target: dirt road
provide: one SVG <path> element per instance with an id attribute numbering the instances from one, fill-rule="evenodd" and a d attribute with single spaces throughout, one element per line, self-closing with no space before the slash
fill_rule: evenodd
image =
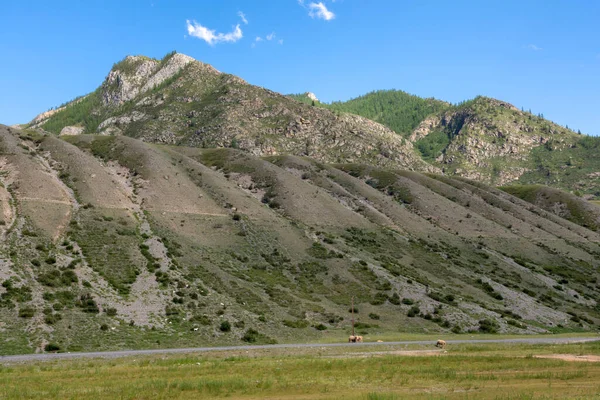
<path id="1" fill-rule="evenodd" d="M 349 343 L 309 344 L 291 344 L 257 345 L 210 347 L 166 349 L 132 350 L 97 352 L 65 353 L 53 353 L 0 356 L 0 363 L 37 361 L 84 358 L 113 358 L 159 354 L 188 354 L 217 351 L 230 351 L 287 348 L 312 348 L 335 347 L 361 347 L 385 345 L 435 345 L 436 341 L 426 340 L 428 341 L 408 341 Z M 541 338 L 497 339 L 481 339 L 447 340 L 447 345 L 460 344 L 502 343 L 511 344 L 561 344 L 600 341 L 600 336 L 594 337 L 550 338 L 545 337 Z"/>

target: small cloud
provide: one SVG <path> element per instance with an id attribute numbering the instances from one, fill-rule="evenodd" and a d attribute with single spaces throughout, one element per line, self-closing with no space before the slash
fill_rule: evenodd
<path id="1" fill-rule="evenodd" d="M 278 40 L 278 44 L 283 45 L 284 41 L 285 40 L 282 39 Z"/>
<path id="2" fill-rule="evenodd" d="M 266 38 L 269 41 L 273 40 L 275 37 L 276 35 L 273 31 L 272 33 L 267 35 Z"/>
<path id="3" fill-rule="evenodd" d="M 248 23 L 248 21 L 244 13 L 240 11 L 239 11 L 237 15 L 241 18 L 242 22 L 247 25 Z"/>
<path id="4" fill-rule="evenodd" d="M 542 48 L 537 46 L 534 44 L 530 44 L 524 47 L 526 47 L 526 48 L 531 50 L 534 51 L 539 51 L 543 50 Z"/>
<path id="5" fill-rule="evenodd" d="M 207 43 L 212 46 L 215 44 L 224 42 L 235 43 L 243 37 L 243 33 L 241 29 L 239 24 L 235 26 L 234 31 L 227 33 L 215 33 L 215 31 L 201 25 L 195 21 L 186 20 L 186 22 L 188 35 L 203 40 Z"/>
<path id="6" fill-rule="evenodd" d="M 257 36 L 255 40 L 257 42 L 259 42 L 263 41 L 262 37 L 258 36 Z"/>
<path id="7" fill-rule="evenodd" d="M 313 18 L 319 18 L 324 20 L 329 21 L 335 18 L 335 14 L 327 9 L 323 2 L 317 3 L 311 3 L 308 5 L 309 11 L 309 16 Z"/>

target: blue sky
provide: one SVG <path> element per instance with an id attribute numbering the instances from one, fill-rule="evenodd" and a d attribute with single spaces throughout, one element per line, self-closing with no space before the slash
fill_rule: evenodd
<path id="1" fill-rule="evenodd" d="M 284 93 L 312 91 L 323 101 L 345 100 L 375 89 L 400 89 L 422 96 L 458 102 L 480 94 L 505 100 L 585 133 L 600 135 L 600 1 L 519 0 L 488 1 L 406 0 L 180 0 L 111 0 L 19 1 L 3 0 L 0 32 L 0 123 L 9 124 L 27 122 L 39 112 L 96 89 L 114 63 L 129 54 L 142 54 L 159 58 L 173 50 L 187 54 L 220 70 L 240 76 L 251 83 Z"/>

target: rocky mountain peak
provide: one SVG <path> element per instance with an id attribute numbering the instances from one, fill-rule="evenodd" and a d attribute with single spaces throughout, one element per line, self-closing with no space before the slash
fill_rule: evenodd
<path id="1" fill-rule="evenodd" d="M 152 89 L 178 73 L 186 66 L 191 63 L 197 61 L 193 58 L 182 53 L 171 53 L 161 60 L 154 59 L 143 56 L 128 56 L 120 62 L 114 65 L 105 80 L 102 86 L 102 101 L 105 106 L 117 106 L 136 97 L 140 94 Z"/>

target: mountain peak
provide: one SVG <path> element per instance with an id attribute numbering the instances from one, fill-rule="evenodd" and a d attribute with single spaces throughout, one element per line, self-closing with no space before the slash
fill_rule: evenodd
<path id="1" fill-rule="evenodd" d="M 180 53 L 173 52 L 168 54 L 161 61 L 144 56 L 128 56 L 123 60 L 113 66 L 102 86 L 102 100 L 104 105 L 109 106 L 115 106 L 120 105 L 127 101 L 131 100 L 140 94 L 152 89 L 158 86 L 181 71 L 184 67 L 193 62 L 197 62 L 194 58 Z"/>

